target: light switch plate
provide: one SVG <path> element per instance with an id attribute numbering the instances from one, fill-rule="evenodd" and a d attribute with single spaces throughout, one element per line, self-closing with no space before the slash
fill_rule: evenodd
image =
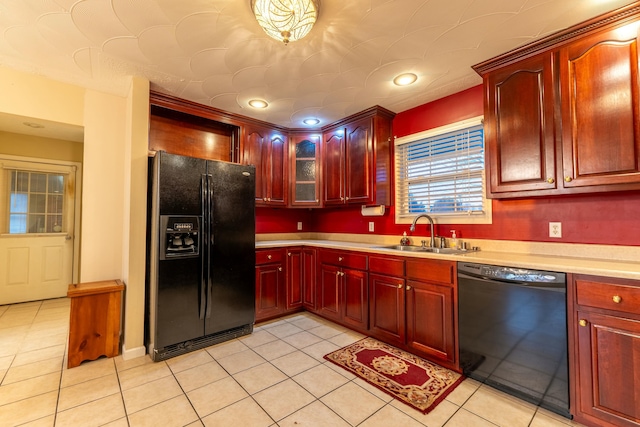
<path id="1" fill-rule="evenodd" d="M 302 230 L 302 222 L 297 222 L 297 230 L 300 231 Z"/>
<path id="2" fill-rule="evenodd" d="M 374 232 L 374 222 L 369 222 L 369 232 Z"/>
<path id="3" fill-rule="evenodd" d="M 562 236 L 562 226 L 561 222 L 549 222 L 549 237 L 554 238 L 561 238 Z"/>

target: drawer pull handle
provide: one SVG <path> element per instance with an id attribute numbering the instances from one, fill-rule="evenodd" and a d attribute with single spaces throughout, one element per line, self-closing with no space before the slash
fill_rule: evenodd
<path id="1" fill-rule="evenodd" d="M 402 289 L 403 287 L 403 285 L 402 284 L 398 284 L 398 289 Z"/>
<path id="2" fill-rule="evenodd" d="M 622 299 L 619 295 L 614 295 L 612 298 L 613 302 L 619 304 L 617 303 L 621 303 Z"/>
<path id="3" fill-rule="evenodd" d="M 579 321 L 579 325 L 583 327 L 586 327 L 588 324 L 587 320 L 583 319 L 580 319 Z"/>
<path id="4" fill-rule="evenodd" d="M 410 291 L 411 290 L 411 286 L 407 285 L 406 288 L 407 291 Z"/>
<path id="5" fill-rule="evenodd" d="M 268 255 L 267 257 L 269 260 L 272 259 L 272 255 Z"/>

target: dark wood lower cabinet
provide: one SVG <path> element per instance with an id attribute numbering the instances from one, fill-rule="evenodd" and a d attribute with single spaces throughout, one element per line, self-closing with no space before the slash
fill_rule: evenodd
<path id="1" fill-rule="evenodd" d="M 255 268 L 256 306 L 256 322 L 279 316 L 283 314 L 286 309 L 285 266 L 281 249 L 275 250 L 265 250 L 256 252 L 256 258 L 257 264 Z"/>
<path id="2" fill-rule="evenodd" d="M 370 274 L 369 278 L 370 288 L 369 300 L 370 318 L 370 328 L 371 334 L 391 344 L 400 345 L 404 345 L 406 336 L 405 307 L 405 279 L 401 277 L 395 277 L 377 274 Z"/>
<path id="3" fill-rule="evenodd" d="M 317 295 L 317 312 L 323 316 L 359 330 L 366 330 L 368 325 L 368 304 L 367 275 L 366 271 L 356 270 L 322 263 L 320 267 Z"/>
<path id="4" fill-rule="evenodd" d="M 579 275 L 574 275 L 573 288 L 570 293 L 574 295 L 575 307 L 573 314 L 574 348 L 575 360 L 573 364 L 573 403 L 572 411 L 577 421 L 590 426 L 623 427 L 640 427 L 640 310 L 640 282 L 636 281 Z"/>
<path id="5" fill-rule="evenodd" d="M 449 285 L 442 285 L 412 280 L 407 280 L 406 312 L 407 326 L 407 347 L 436 360 L 447 362 L 449 366 L 457 361 L 454 327 L 455 321 L 453 312 L 454 296 L 453 287 Z"/>

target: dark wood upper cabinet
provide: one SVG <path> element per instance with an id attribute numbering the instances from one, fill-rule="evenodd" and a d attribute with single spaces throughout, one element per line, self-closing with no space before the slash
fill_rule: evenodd
<path id="1" fill-rule="evenodd" d="M 261 126 L 245 125 L 244 152 L 243 163 L 256 166 L 256 206 L 286 206 L 288 189 L 288 154 L 287 137 L 276 130 Z"/>
<path id="2" fill-rule="evenodd" d="M 289 158 L 290 164 L 290 184 L 289 207 L 321 207 L 321 202 L 320 186 L 321 182 L 321 133 L 303 133 L 305 134 L 292 133 L 290 136 Z"/>
<path id="3" fill-rule="evenodd" d="M 485 92 L 485 132 L 487 184 L 487 196 L 495 198 L 521 197 L 640 189 L 640 101 L 638 67 L 638 30 L 640 22 L 640 4 L 638 2 L 580 24 L 475 66 L 475 70 L 483 76 Z"/>
<path id="4" fill-rule="evenodd" d="M 489 75 L 486 86 L 485 135 L 487 158 L 486 165 L 490 194 L 518 191 L 541 190 L 553 190 L 557 189 L 555 168 L 556 162 L 556 151 L 554 125 L 554 66 L 551 54 L 543 54 L 506 67 Z"/>
<path id="5" fill-rule="evenodd" d="M 395 114 L 378 106 L 345 119 L 323 130 L 323 204 L 327 206 L 353 204 L 376 204 L 389 205 L 391 201 L 391 121 Z"/>
<path id="6" fill-rule="evenodd" d="M 637 184 L 640 180 L 640 109 L 638 65 L 638 24 L 631 24 L 614 30 L 598 33 L 560 49 L 560 75 L 561 93 L 565 96 L 562 105 L 563 174 L 564 186 L 568 188 L 617 184 Z"/>

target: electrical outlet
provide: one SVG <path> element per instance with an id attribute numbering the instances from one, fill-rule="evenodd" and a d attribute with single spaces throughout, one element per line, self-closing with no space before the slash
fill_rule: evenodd
<path id="1" fill-rule="evenodd" d="M 374 232 L 374 222 L 369 222 L 369 232 Z"/>
<path id="2" fill-rule="evenodd" d="M 561 238 L 562 236 L 562 226 L 561 222 L 550 222 L 549 225 L 549 237 L 554 238 Z"/>
<path id="3" fill-rule="evenodd" d="M 302 222 L 297 222 L 297 230 L 300 231 L 301 231 L 303 226 L 302 227 Z"/>

